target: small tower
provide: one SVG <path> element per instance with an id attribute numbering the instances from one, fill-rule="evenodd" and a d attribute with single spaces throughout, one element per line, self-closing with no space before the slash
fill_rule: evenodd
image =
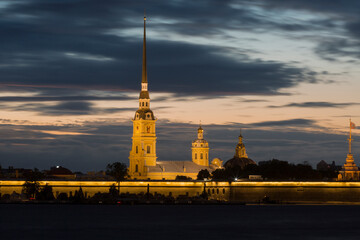
<path id="1" fill-rule="evenodd" d="M 209 148 L 208 143 L 207 141 L 203 139 L 203 130 L 200 123 L 200 125 L 198 129 L 198 138 L 192 142 L 192 161 L 198 165 L 205 166 L 209 166 Z"/>
<path id="2" fill-rule="evenodd" d="M 348 181 L 351 180 L 359 180 L 360 176 L 360 172 L 359 169 L 354 162 L 354 159 L 351 150 L 351 143 L 353 140 L 351 136 L 351 130 L 356 128 L 354 123 L 353 123 L 350 118 L 350 126 L 348 142 L 349 142 L 349 152 L 347 155 L 346 162 L 343 167 L 341 171 L 339 171 L 338 180 Z"/>
<path id="3" fill-rule="evenodd" d="M 243 137 L 240 129 L 240 134 L 238 138 L 239 140 L 238 144 L 237 145 L 235 150 L 235 154 L 234 157 L 243 158 L 248 158 L 248 155 L 247 155 L 245 146 L 243 142 Z"/>

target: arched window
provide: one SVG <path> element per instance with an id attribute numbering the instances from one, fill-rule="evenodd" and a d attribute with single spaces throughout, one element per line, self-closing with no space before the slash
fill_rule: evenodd
<path id="1" fill-rule="evenodd" d="M 138 146 L 136 146 L 136 153 L 138 153 Z"/>
<path id="2" fill-rule="evenodd" d="M 150 153 L 150 146 L 147 146 L 147 153 Z"/>
<path id="3" fill-rule="evenodd" d="M 200 159 L 203 159 L 203 153 L 200 154 Z"/>
<path id="4" fill-rule="evenodd" d="M 150 128 L 151 130 L 150 126 L 147 126 L 147 133 L 150 133 Z"/>
<path id="5" fill-rule="evenodd" d="M 208 159 L 208 154 L 206 152 L 206 159 Z"/>
<path id="6" fill-rule="evenodd" d="M 144 106 L 144 102 L 142 102 L 142 106 Z"/>
<path id="7" fill-rule="evenodd" d="M 195 159 L 197 159 L 197 153 L 195 153 Z"/>
<path id="8" fill-rule="evenodd" d="M 138 172 L 138 165 L 136 163 L 135 168 L 135 172 Z"/>

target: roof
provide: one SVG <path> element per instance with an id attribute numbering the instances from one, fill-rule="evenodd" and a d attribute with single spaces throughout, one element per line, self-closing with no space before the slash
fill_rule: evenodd
<path id="1" fill-rule="evenodd" d="M 47 172 L 48 175 L 72 175 L 73 173 L 68 169 L 61 166 L 57 166 L 55 167 L 51 167 L 50 171 Z"/>
<path id="2" fill-rule="evenodd" d="M 139 99 L 150 99 L 149 94 L 149 92 L 147 91 L 141 91 L 140 94 Z"/>
<path id="3" fill-rule="evenodd" d="M 209 167 L 205 166 L 199 165 L 191 161 L 157 161 L 157 162 L 156 166 L 149 166 L 148 168 L 148 172 L 175 172 L 180 174 L 181 173 L 198 173 L 200 170 L 205 169 L 209 170 L 209 172 L 213 171 L 218 168 L 214 165 L 209 164 L 211 165 Z M 185 172 L 184 170 L 185 167 Z"/>
<path id="4" fill-rule="evenodd" d="M 134 119 L 138 119 L 136 117 L 137 114 L 139 114 L 139 119 L 148 119 L 155 120 L 154 114 L 153 114 L 152 110 L 151 110 L 147 108 L 143 109 L 139 109 L 136 111 Z M 146 118 L 146 116 L 149 112 L 150 116 L 150 118 Z"/>

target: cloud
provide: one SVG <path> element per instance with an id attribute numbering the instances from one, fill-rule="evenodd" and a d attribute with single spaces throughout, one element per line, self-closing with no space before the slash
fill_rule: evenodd
<path id="1" fill-rule="evenodd" d="M 138 99 L 134 97 L 124 96 L 30 96 L 22 97 L 12 96 L 8 96 L 6 97 L 0 97 L 0 102 L 38 102 L 59 101 L 90 101 L 111 100 L 133 100 Z"/>
<path id="2" fill-rule="evenodd" d="M 138 5 L 128 1 L 111 1 L 100 4 L 96 1 L 87 1 L 87 5 L 77 1 L 49 3 L 41 1 L 27 1 L 11 5 L 6 10 L 4 20 L 0 22 L 0 33 L 4 43 L 0 47 L 3 57 L 0 61 L 0 73 L 2 77 L 0 83 L 36 86 L 80 86 L 84 88 L 101 89 L 117 88 L 126 91 L 137 91 L 139 87 L 141 64 L 141 21 L 135 21 L 133 17 L 142 15 Z M 310 69 L 292 66 L 286 63 L 253 59 L 244 51 L 235 59 L 226 55 L 227 47 L 168 40 L 154 40 L 149 33 L 148 46 L 149 83 L 151 91 L 169 92 L 181 95 L 213 95 L 254 94 L 270 95 L 279 94 L 280 89 L 292 87 L 303 82 L 317 83 L 316 74 Z M 207 35 L 224 33 L 223 29 L 234 29 L 234 26 L 244 26 L 249 23 L 248 30 L 259 28 L 266 22 L 274 27 L 279 23 L 269 23 L 268 19 L 252 12 L 245 8 L 234 8 L 230 2 L 209 1 L 184 4 L 163 1 L 150 4 L 149 10 L 153 15 L 154 22 L 150 20 L 149 31 L 158 32 L 164 31 L 170 34 L 195 34 L 203 37 Z M 287 31 L 307 28 L 298 24 L 282 24 L 281 28 Z M 116 35 L 109 34 L 109 30 L 121 30 L 121 34 Z M 138 39 L 133 34 L 127 35 L 127 31 L 134 31 L 138 31 Z M 23 18 L 18 16 L 28 16 Z"/>
<path id="3" fill-rule="evenodd" d="M 6 124 L 0 125 L 0 133 L 2 137 L 0 141 L 0 157 L 2 167 L 12 166 L 19 167 L 47 169 L 55 165 L 62 165 L 71 169 L 85 171 L 105 169 L 106 164 L 117 161 L 128 163 L 128 157 L 131 145 L 132 126 L 130 122 L 119 122 L 108 119 L 101 122 L 84 122 L 78 125 L 73 124 L 58 126 L 46 125 Z M 284 121 L 264 122 L 247 126 L 243 131 L 244 140 L 249 156 L 256 161 L 268 160 L 274 157 L 296 163 L 307 161 L 314 165 L 322 159 L 328 162 L 334 161 L 338 164 L 342 164 L 345 160 L 347 148 L 346 133 L 330 133 L 323 131 L 289 130 L 283 131 L 277 126 L 296 126 L 305 128 L 307 126 L 317 127 L 312 120 L 293 119 Z M 198 125 L 192 124 L 167 122 L 163 120 L 157 124 L 157 155 L 160 160 L 191 160 L 191 143 L 196 137 Z M 210 146 L 210 159 L 218 157 L 226 161 L 234 155 L 236 145 L 238 141 L 239 128 L 245 124 L 237 123 L 236 124 L 214 125 L 203 125 L 204 135 Z M 271 126 L 274 128 L 261 129 L 262 126 Z M 354 150 L 355 152 L 359 144 L 355 142 Z"/>
<path id="4" fill-rule="evenodd" d="M 308 119 L 288 119 L 290 120 L 272 121 L 265 121 L 252 124 L 250 125 L 257 127 L 266 127 L 283 126 L 310 126 L 315 125 L 313 124 L 317 122 L 316 121 Z"/>
<path id="5" fill-rule="evenodd" d="M 343 103 L 325 102 L 302 102 L 300 103 L 291 103 L 283 105 L 277 106 L 267 106 L 270 108 L 281 108 L 290 107 L 309 108 L 335 108 L 346 107 L 355 105 L 359 105 L 359 103 L 350 103 L 352 102 L 347 103 Z"/>
<path id="6" fill-rule="evenodd" d="M 85 101 L 65 101 L 63 102 L 59 102 L 54 104 L 36 103 L 30 103 L 22 104 L 15 106 L 0 105 L 3 109 L 13 111 L 25 111 L 34 112 L 40 115 L 49 116 L 58 116 L 91 115 L 96 115 L 116 113 L 122 112 L 126 112 L 130 111 L 133 112 L 137 110 L 137 108 L 130 108 L 126 107 L 120 108 L 107 108 L 95 107 L 93 103 Z"/>

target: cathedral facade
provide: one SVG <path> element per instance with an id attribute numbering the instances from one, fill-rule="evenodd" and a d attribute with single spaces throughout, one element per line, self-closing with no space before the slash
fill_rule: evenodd
<path id="1" fill-rule="evenodd" d="M 169 180 L 173 180 L 178 176 L 184 176 L 192 179 L 196 179 L 198 172 L 203 169 L 206 169 L 210 172 L 222 167 L 222 161 L 218 159 L 214 159 L 209 165 L 209 145 L 203 136 L 204 131 L 201 126 L 199 127 L 197 135 L 198 135 L 197 139 L 192 142 L 192 161 L 157 161 L 156 150 L 156 119 L 150 107 L 150 95 L 148 89 L 147 69 L 146 58 L 146 17 L 144 17 L 143 53 L 141 90 L 139 97 L 139 107 L 132 120 L 133 126 L 132 147 L 129 156 L 129 174 L 132 179 Z"/>

